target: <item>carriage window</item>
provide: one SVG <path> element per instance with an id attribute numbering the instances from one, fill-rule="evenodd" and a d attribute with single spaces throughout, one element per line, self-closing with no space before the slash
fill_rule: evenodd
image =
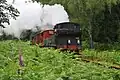
<path id="1" fill-rule="evenodd" d="M 57 32 L 56 28 L 54 31 Z"/>
<path id="2" fill-rule="evenodd" d="M 53 31 L 49 31 L 49 34 L 54 34 Z"/>

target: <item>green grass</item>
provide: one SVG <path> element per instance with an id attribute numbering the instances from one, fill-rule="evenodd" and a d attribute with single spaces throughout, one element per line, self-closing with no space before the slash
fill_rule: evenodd
<path id="1" fill-rule="evenodd" d="M 85 62 L 80 59 L 71 59 L 75 56 L 74 55 L 66 52 L 60 52 L 59 50 L 43 48 L 39 48 L 38 46 L 31 46 L 30 47 L 29 42 L 15 41 L 1 41 L 0 44 L 0 80 L 60 80 L 61 77 L 66 76 L 70 77 L 73 80 L 120 80 L 120 71 L 115 69 L 110 69 L 110 68 L 99 65 L 93 63 L 89 63 Z M 107 51 L 101 52 L 86 50 L 85 50 L 82 52 L 88 56 L 96 56 L 105 62 L 109 62 L 113 61 L 119 63 L 119 57 L 116 57 L 120 55 L 120 53 L 118 52 L 111 52 Z M 24 59 L 24 63 L 25 65 L 24 67 L 20 67 L 19 64 L 18 55 L 19 47 L 21 47 L 21 51 L 23 55 Z M 21 69 L 21 74 L 18 74 L 18 69 Z M 110 60 L 112 61 L 109 61 Z"/>
<path id="2" fill-rule="evenodd" d="M 89 50 L 84 50 L 83 52 L 85 55 L 90 57 L 94 59 L 95 58 L 99 59 L 101 61 L 109 62 L 115 64 L 120 64 L 120 51 L 114 51 L 116 50 L 110 51 L 103 51 Z"/>

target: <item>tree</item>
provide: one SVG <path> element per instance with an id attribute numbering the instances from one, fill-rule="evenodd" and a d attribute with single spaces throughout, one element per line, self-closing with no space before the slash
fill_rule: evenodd
<path id="1" fill-rule="evenodd" d="M 8 2 L 5 0 L 0 0 L 0 26 L 4 28 L 6 27 L 2 24 L 5 23 L 11 24 L 9 22 L 10 18 L 16 19 L 16 17 L 20 16 L 18 15 L 19 13 L 20 12 L 11 5 L 6 3 Z"/>

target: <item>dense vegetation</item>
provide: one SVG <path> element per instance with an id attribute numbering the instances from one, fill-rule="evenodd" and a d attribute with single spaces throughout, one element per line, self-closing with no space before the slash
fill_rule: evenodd
<path id="1" fill-rule="evenodd" d="M 69 79 L 62 79 L 65 80 L 70 80 L 72 77 L 72 80 L 119 80 L 120 78 L 120 71 L 116 69 L 112 68 L 109 68 L 110 65 L 113 65 L 112 61 L 115 63 L 120 64 L 118 56 L 120 56 L 119 51 L 115 51 L 109 52 L 110 51 L 99 52 L 92 50 L 93 51 L 85 50 L 82 52 L 88 56 L 96 57 L 94 56 L 96 56 L 102 60 L 101 63 L 103 63 L 103 65 L 104 66 L 93 63 L 89 63 L 82 61 L 82 59 L 81 58 L 77 58 L 73 59 L 73 58 L 78 56 L 71 54 L 67 52 L 61 52 L 58 50 L 42 48 L 40 48 L 37 46 L 31 46 L 30 47 L 29 42 L 15 41 L 1 41 L 0 44 L 1 44 L 0 47 L 0 80 L 63 80 L 59 78 L 71 78 Z M 22 67 L 19 66 L 19 58 L 18 60 L 19 55 L 19 50 L 21 47 L 21 51 L 20 53 L 22 53 L 24 62 L 24 66 Z M 20 70 L 20 72 L 18 75 L 18 70 Z"/>

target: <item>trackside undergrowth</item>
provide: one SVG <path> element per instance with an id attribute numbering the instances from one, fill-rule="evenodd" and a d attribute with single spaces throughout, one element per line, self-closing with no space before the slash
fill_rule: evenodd
<path id="1" fill-rule="evenodd" d="M 0 80 L 70 80 L 70 79 L 73 80 L 120 80 L 120 71 L 116 69 L 112 68 L 108 68 L 107 66 L 103 66 L 99 65 L 89 62 L 90 63 L 85 62 L 80 59 L 79 60 L 75 58 L 76 59 L 72 59 L 76 56 L 74 54 L 65 52 L 61 52 L 58 50 L 53 49 L 41 48 L 38 46 L 32 45 L 31 46 L 29 42 L 17 41 L 13 41 L 10 40 L 6 41 L 1 41 L 0 44 Z M 119 59 L 120 53 L 118 52 L 98 52 L 94 51 L 84 50 L 83 53 L 89 56 L 95 56 L 101 60 L 101 61 L 109 64 L 113 64 L 110 62 L 113 62 L 119 64 L 120 64 L 120 60 Z M 19 47 L 21 48 L 21 52 L 23 56 L 23 60 L 24 66 L 22 67 L 19 66 Z M 69 78 L 69 79 L 65 79 L 65 78 Z"/>

